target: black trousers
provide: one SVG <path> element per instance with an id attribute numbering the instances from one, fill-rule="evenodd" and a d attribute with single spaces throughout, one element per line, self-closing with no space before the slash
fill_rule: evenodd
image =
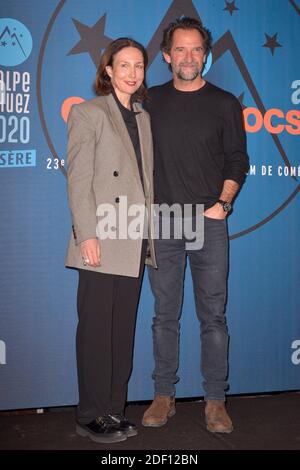
<path id="1" fill-rule="evenodd" d="M 77 306 L 79 320 L 77 330 L 76 343 L 79 401 L 77 409 L 77 420 L 85 425 L 97 417 L 112 413 L 123 413 L 127 395 L 127 387 L 132 368 L 132 362 L 136 315 L 143 275 L 147 241 L 143 240 L 140 273 L 138 278 L 100 273 L 86 270 L 79 270 L 79 279 L 77 301 Z"/>

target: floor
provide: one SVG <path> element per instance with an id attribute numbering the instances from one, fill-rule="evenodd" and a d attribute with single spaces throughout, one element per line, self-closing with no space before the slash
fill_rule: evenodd
<path id="1" fill-rule="evenodd" d="M 39 415 L 34 411 L 0 412 L 0 450 L 96 450 L 104 455 L 108 451 L 115 451 L 115 455 L 128 451 L 155 451 L 168 451 L 235 450 L 300 450 L 300 392 L 286 392 L 271 395 L 245 396 L 228 397 L 227 408 L 234 424 L 234 431 L 229 435 L 213 434 L 207 431 L 204 421 L 204 402 L 179 400 L 176 405 L 176 415 L 170 419 L 166 425 L 157 429 L 143 427 L 140 423 L 142 415 L 149 403 L 131 403 L 127 408 L 126 413 L 127 417 L 138 425 L 139 434 L 119 443 L 102 445 L 94 443 L 87 438 L 83 438 L 76 435 L 74 425 L 75 407 L 52 408 Z"/>

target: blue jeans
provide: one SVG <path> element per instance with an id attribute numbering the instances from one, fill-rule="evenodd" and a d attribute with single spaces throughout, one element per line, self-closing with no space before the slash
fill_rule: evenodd
<path id="1" fill-rule="evenodd" d="M 193 281 L 193 286 L 197 317 L 200 321 L 201 341 L 201 369 L 204 380 L 203 385 L 206 400 L 211 399 L 224 400 L 227 387 L 228 359 L 228 335 L 225 317 L 225 308 L 227 289 L 228 259 L 228 242 L 227 221 L 204 217 L 204 244 L 202 248 L 197 250 L 187 250 L 185 245 L 186 241 L 184 237 L 180 239 L 155 239 L 155 246 L 158 269 L 149 267 L 149 277 L 151 286 L 155 299 L 155 315 L 152 325 L 155 368 L 152 376 L 155 382 L 155 395 L 175 396 L 175 384 L 179 379 L 177 372 L 179 360 L 179 323 L 181 315 L 186 258 L 188 255 Z"/>

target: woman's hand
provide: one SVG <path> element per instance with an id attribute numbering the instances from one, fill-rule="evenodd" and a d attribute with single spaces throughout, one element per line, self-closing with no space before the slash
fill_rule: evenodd
<path id="1" fill-rule="evenodd" d="M 80 247 L 81 255 L 83 260 L 83 264 L 95 267 L 100 266 L 100 247 L 99 240 L 95 238 L 96 239 L 89 239 L 84 241 L 80 243 Z"/>

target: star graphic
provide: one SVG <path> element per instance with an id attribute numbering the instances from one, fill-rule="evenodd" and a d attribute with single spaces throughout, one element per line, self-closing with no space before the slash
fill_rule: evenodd
<path id="1" fill-rule="evenodd" d="M 5 47 L 7 44 L 4 40 L 3 42 L 2 40 L 1 45 Z"/>
<path id="2" fill-rule="evenodd" d="M 232 1 L 232 2 L 225 0 L 226 6 L 223 10 L 224 11 L 228 11 L 232 17 L 233 12 L 238 10 L 240 9 L 235 6 L 235 0 Z"/>
<path id="3" fill-rule="evenodd" d="M 112 40 L 112 39 L 105 35 L 104 31 L 105 27 L 106 15 L 105 13 L 97 22 L 94 26 L 90 27 L 82 23 L 77 20 L 73 19 L 73 22 L 81 38 L 79 42 L 69 51 L 67 55 L 79 54 L 88 52 L 90 56 L 97 68 L 100 60 L 101 52 Z"/>
<path id="4" fill-rule="evenodd" d="M 269 35 L 265 33 L 266 38 L 267 40 L 265 44 L 261 47 L 265 47 L 269 48 L 273 56 L 274 54 L 275 48 L 280 47 L 282 47 L 282 45 L 277 42 L 277 34 L 279 33 L 274 34 L 273 36 L 269 36 Z"/>

